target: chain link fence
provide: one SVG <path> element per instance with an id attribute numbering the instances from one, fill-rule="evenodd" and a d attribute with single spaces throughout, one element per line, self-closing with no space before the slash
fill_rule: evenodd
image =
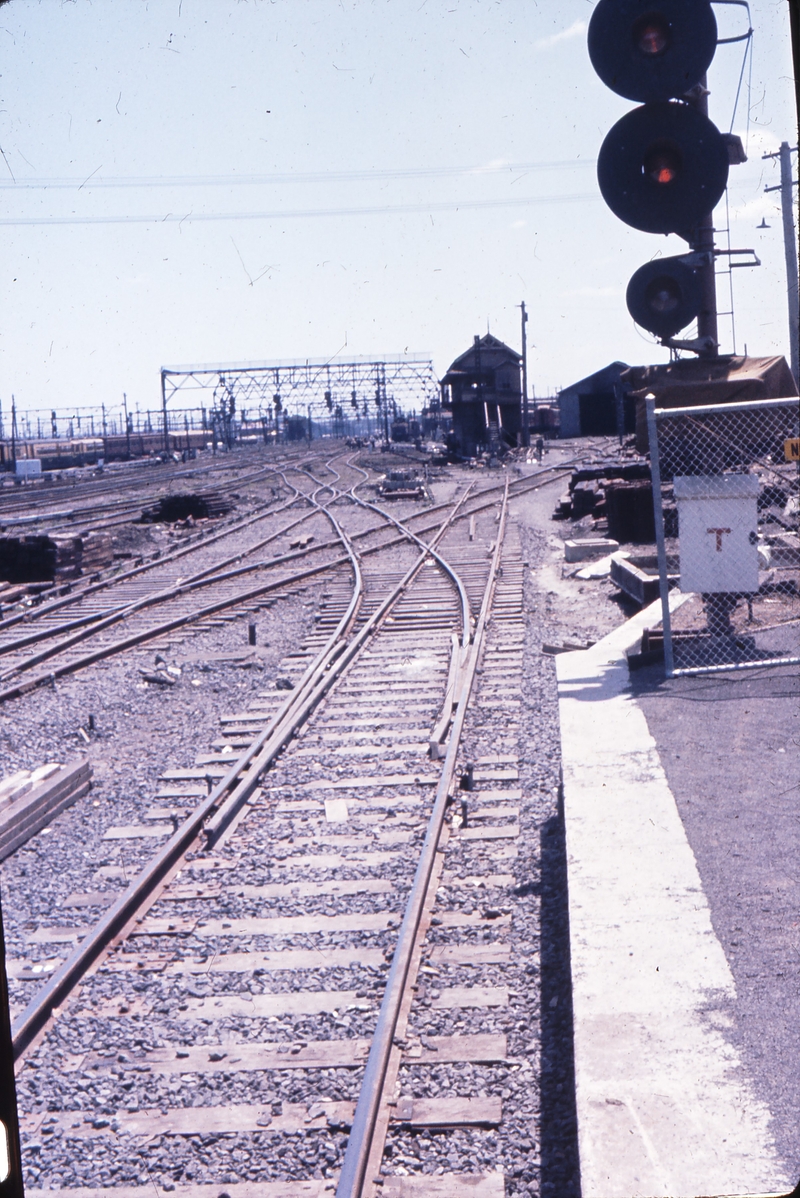
<path id="1" fill-rule="evenodd" d="M 798 536 L 798 501 L 800 482 L 799 400 L 792 398 L 675 409 L 656 409 L 654 399 L 646 399 L 663 622 L 664 655 L 667 676 L 800 662 L 800 540 Z M 670 614 L 667 590 L 677 567 L 680 591 L 689 598 Z"/>

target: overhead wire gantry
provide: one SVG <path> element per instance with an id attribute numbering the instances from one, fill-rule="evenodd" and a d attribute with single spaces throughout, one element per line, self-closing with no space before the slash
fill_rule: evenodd
<path id="1" fill-rule="evenodd" d="M 314 418 L 341 435 L 354 424 L 359 432 L 371 415 L 385 422 L 398 411 L 420 411 L 437 400 L 439 388 L 431 360 L 423 355 L 407 354 L 377 358 L 284 360 L 162 367 L 160 372 L 165 441 L 169 431 L 170 407 L 178 395 L 201 391 L 211 400 L 208 406 L 211 419 L 225 424 L 235 418 L 258 423 L 276 433 L 293 419 L 308 420 L 309 435 Z"/>

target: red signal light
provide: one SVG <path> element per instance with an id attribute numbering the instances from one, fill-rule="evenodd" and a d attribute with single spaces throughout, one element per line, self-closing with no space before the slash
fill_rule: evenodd
<path id="1" fill-rule="evenodd" d="M 650 13 L 639 19 L 634 25 L 632 30 L 634 45 L 641 54 L 647 57 L 653 57 L 664 54 L 671 44 L 670 25 L 660 13 Z"/>
<path id="2" fill-rule="evenodd" d="M 643 173 L 659 186 L 664 186 L 673 183 L 681 172 L 682 165 L 680 152 L 677 146 L 662 144 L 654 146 L 645 154 L 642 165 Z"/>

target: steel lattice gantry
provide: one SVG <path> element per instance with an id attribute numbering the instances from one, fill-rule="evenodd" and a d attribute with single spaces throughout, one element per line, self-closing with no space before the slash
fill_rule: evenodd
<path id="1" fill-rule="evenodd" d="M 192 394 L 193 404 L 185 404 L 190 392 L 203 391 L 210 397 L 209 409 L 232 415 L 241 420 L 277 423 L 282 413 L 284 421 L 293 416 L 341 425 L 367 417 L 421 410 L 438 399 L 438 384 L 431 360 L 421 355 L 400 355 L 378 359 L 362 358 L 349 361 L 313 359 L 298 361 L 251 362 L 161 368 L 161 382 L 165 430 L 177 397 L 185 401 L 180 407 L 196 407 L 198 396 Z"/>

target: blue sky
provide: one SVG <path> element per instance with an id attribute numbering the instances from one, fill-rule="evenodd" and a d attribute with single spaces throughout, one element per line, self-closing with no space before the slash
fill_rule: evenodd
<path id="1" fill-rule="evenodd" d="M 430 354 L 439 373 L 485 328 L 518 346 L 520 299 L 529 306 L 530 381 L 541 396 L 617 358 L 631 363 L 666 360 L 667 353 L 633 325 L 623 302 L 629 276 L 654 254 L 680 252 L 684 242 L 641 234 L 618 221 L 599 198 L 593 165 L 605 132 L 632 105 L 605 89 L 588 62 L 585 30 L 593 5 L 583 0 L 156 0 L 13 0 L 0 10 L 0 182 L 1 265 L 0 400 L 6 413 L 13 392 L 20 410 L 120 404 L 123 390 L 142 409 L 158 407 L 161 364 L 368 355 L 404 351 Z M 777 196 L 762 189 L 777 180 L 777 165 L 761 159 L 784 139 L 797 144 L 786 0 L 753 0 L 753 69 L 746 68 L 733 128 L 748 140 L 749 162 L 730 171 L 731 244 L 756 249 L 763 266 L 734 272 L 737 349 L 757 354 L 788 353 L 784 264 Z M 710 113 L 721 129 L 730 128 L 744 46 L 720 46 L 710 71 Z M 717 7 L 723 35 L 746 29 L 745 9 Z M 730 319 L 720 317 L 723 350 L 732 349 Z M 729 308 L 726 278 L 720 280 L 720 310 Z M 763 214 L 772 228 L 755 231 Z"/>

